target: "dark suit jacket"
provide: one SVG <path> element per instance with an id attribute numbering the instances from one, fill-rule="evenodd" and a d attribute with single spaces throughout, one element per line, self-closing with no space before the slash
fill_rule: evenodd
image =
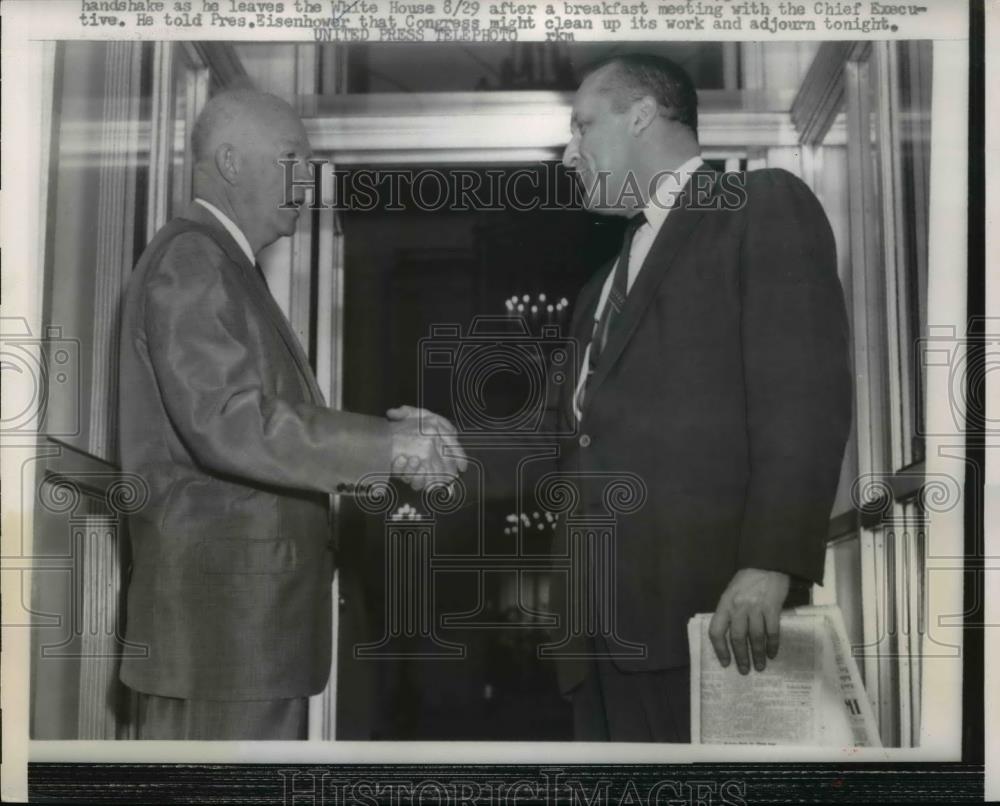
<path id="1" fill-rule="evenodd" d="M 363 474 L 388 470 L 390 442 L 386 420 L 326 409 L 305 355 L 257 270 L 210 212 L 194 202 L 182 216 L 164 227 L 145 250 L 130 280 L 123 311 L 120 356 L 120 457 L 123 470 L 142 476 L 149 488 L 149 503 L 128 523 L 133 555 L 127 602 L 127 641 L 148 648 L 148 659 L 125 655 L 121 680 L 136 690 L 172 697 L 218 699 L 265 699 L 307 696 L 325 687 L 331 656 L 331 581 L 334 561 L 328 516 L 330 492 L 348 490 Z"/>
<path id="2" fill-rule="evenodd" d="M 693 613 L 712 612 L 735 571 L 745 567 L 779 570 L 805 581 L 822 582 L 826 533 L 852 412 L 847 320 L 830 227 L 818 200 L 802 182 L 783 169 L 719 175 L 704 165 L 693 177 L 657 235 L 589 384 L 577 436 L 565 445 L 560 466 L 567 473 L 632 472 L 645 482 L 648 498 L 637 512 L 617 518 L 617 631 L 622 638 L 645 645 L 646 657 L 615 661 L 622 670 L 649 670 L 688 664 L 686 625 Z M 613 263 L 596 274 L 577 298 L 571 331 L 582 353 L 589 341 L 601 288 Z M 601 485 L 583 482 L 582 505 L 588 513 L 602 513 Z M 582 662 L 560 663 L 560 678 L 564 692 L 582 679 Z M 569 395 L 564 397 L 562 416 L 572 417 Z"/>

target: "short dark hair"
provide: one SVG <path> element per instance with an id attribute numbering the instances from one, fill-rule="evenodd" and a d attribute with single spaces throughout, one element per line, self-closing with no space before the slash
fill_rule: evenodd
<path id="1" fill-rule="evenodd" d="M 681 66 L 667 58 L 648 54 L 621 54 L 608 58 L 591 69 L 588 74 L 608 66 L 608 74 L 604 79 L 604 89 L 613 93 L 612 108 L 619 112 L 624 111 L 629 104 L 646 95 L 652 96 L 661 109 L 661 114 L 686 126 L 697 136 L 697 94 L 692 79 Z"/>

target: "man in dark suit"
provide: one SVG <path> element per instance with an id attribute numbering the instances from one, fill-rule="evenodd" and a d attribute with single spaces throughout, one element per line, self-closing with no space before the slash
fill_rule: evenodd
<path id="1" fill-rule="evenodd" d="M 148 648 L 148 657 L 127 656 L 121 666 L 121 681 L 139 693 L 139 733 L 143 739 L 305 739 L 307 697 L 324 689 L 331 660 L 331 583 L 335 564 L 329 518 L 330 494 L 351 493 L 366 474 L 397 472 L 416 488 L 464 469 L 465 459 L 446 420 L 409 407 L 391 410 L 386 419 L 327 409 L 303 350 L 270 293 L 255 257 L 264 247 L 295 231 L 299 206 L 286 203 L 283 158 L 304 162 L 311 154 L 305 130 L 292 109 L 278 98 L 250 90 L 225 91 L 208 102 L 192 132 L 195 202 L 154 236 L 132 275 L 123 309 L 120 372 L 120 451 L 123 470 L 143 477 L 149 489 L 148 505 L 128 523 L 133 552 L 127 603 L 127 642 Z"/>
<path id="2" fill-rule="evenodd" d="M 593 474 L 633 473 L 646 485 L 646 502 L 634 514 L 618 516 L 615 546 L 615 620 L 576 640 L 577 658 L 560 662 L 560 686 L 573 697 L 575 736 L 584 740 L 688 741 L 690 736 L 687 622 L 697 612 L 714 612 L 709 635 L 723 666 L 734 656 L 740 673 L 762 670 L 779 649 L 779 614 L 792 588 L 800 597 L 822 579 L 826 530 L 852 414 L 847 321 L 830 226 L 817 199 L 797 177 L 778 169 L 719 175 L 701 161 L 697 133 L 697 99 L 690 77 L 667 59 L 639 55 L 616 57 L 589 74 L 577 93 L 564 165 L 576 172 L 592 211 L 629 218 L 621 254 L 588 282 L 576 300 L 571 330 L 583 353 L 579 385 L 564 401 L 564 416 L 576 422 L 578 434 L 563 453 L 561 470 L 580 481 L 585 512 L 602 512 L 601 490 Z M 621 641 L 642 648 L 636 653 L 611 651 Z"/>

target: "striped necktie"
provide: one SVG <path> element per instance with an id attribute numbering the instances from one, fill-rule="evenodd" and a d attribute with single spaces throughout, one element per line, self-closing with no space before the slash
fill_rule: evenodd
<path id="1" fill-rule="evenodd" d="M 588 371 L 593 372 L 612 332 L 619 321 L 628 294 L 628 273 L 630 250 L 635 232 L 647 221 L 641 211 L 630 219 L 626 227 L 623 241 L 608 296 L 600 317 L 595 327 L 590 346 L 590 354 Z"/>
<path id="2" fill-rule="evenodd" d="M 599 319 L 595 323 L 590 344 L 586 372 L 587 376 L 580 388 L 576 407 L 582 410 L 590 377 L 596 370 L 599 358 L 615 326 L 620 320 L 620 316 L 625 304 L 628 291 L 628 269 L 631 246 L 635 233 L 646 221 L 644 213 L 640 211 L 628 221 L 625 229 L 624 238 L 615 269 L 610 290 Z"/>

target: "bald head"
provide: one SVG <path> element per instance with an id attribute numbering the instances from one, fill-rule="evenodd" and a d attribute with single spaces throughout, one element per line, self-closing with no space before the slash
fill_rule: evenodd
<path id="1" fill-rule="evenodd" d="M 298 209 L 290 205 L 290 174 L 302 174 L 311 150 L 303 124 L 289 104 L 276 96 L 251 89 L 234 89 L 222 92 L 209 100 L 196 121 L 191 134 L 191 145 L 195 164 L 194 183 L 195 195 L 219 208 L 244 232 L 255 252 L 281 237 L 293 234 L 298 216 Z M 284 163 L 290 161 L 295 167 L 287 170 Z"/>
<path id="2" fill-rule="evenodd" d="M 224 143 L 244 146 L 249 138 L 258 139 L 280 127 L 301 129 L 301 123 L 290 105 L 276 96 L 251 89 L 235 89 L 225 91 L 212 97 L 206 104 L 194 125 L 191 137 L 193 155 L 196 162 L 213 159 L 217 148 Z"/>

